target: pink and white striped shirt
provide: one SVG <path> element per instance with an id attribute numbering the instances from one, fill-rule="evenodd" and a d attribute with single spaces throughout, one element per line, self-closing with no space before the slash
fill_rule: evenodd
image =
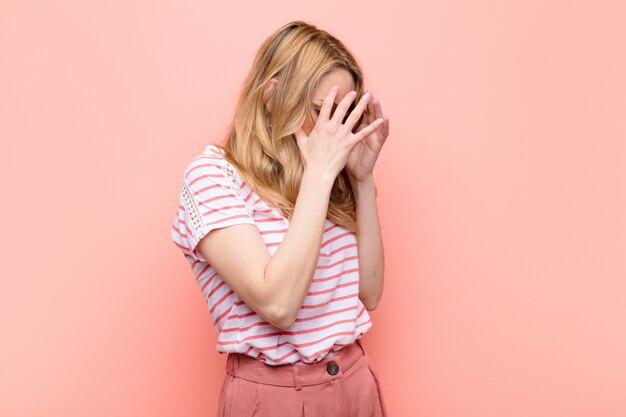
<path id="1" fill-rule="evenodd" d="M 269 365 L 293 363 L 312 363 L 335 356 L 342 347 L 355 341 L 372 327 L 371 318 L 359 298 L 359 269 L 356 234 L 326 219 L 318 263 L 308 292 L 293 324 L 287 331 L 269 324 L 247 306 L 216 272 L 196 248 L 200 239 L 214 229 L 244 223 L 256 225 L 271 256 L 276 252 L 289 226 L 289 221 L 276 209 L 266 204 L 244 181 L 234 166 L 224 159 L 222 149 L 212 143 L 190 162 L 185 170 L 180 193 L 179 207 L 171 229 L 171 238 L 181 250 L 189 263 L 206 302 L 218 334 L 217 352 L 238 352 L 254 357 Z"/>

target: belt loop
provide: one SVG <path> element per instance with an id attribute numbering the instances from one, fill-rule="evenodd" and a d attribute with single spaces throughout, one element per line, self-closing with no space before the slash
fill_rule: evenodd
<path id="1" fill-rule="evenodd" d="M 300 369 L 298 365 L 292 364 L 292 366 L 291 364 L 294 381 L 296 391 L 297 390 L 301 390 L 302 388 L 301 382 L 300 379 Z"/>

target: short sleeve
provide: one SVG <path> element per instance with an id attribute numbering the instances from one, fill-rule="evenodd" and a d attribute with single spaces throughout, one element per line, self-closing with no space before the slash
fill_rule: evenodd
<path id="1" fill-rule="evenodd" d="M 236 173 L 233 166 L 221 157 L 212 154 L 198 156 L 189 165 L 185 171 L 180 191 L 179 208 L 171 230 L 171 237 L 184 253 L 201 259 L 201 255 L 196 252 L 196 247 L 199 241 L 212 230 L 238 224 L 255 224 L 243 198 Z"/>

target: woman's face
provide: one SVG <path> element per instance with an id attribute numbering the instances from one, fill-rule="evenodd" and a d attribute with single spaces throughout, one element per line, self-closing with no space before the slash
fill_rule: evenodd
<path id="1" fill-rule="evenodd" d="M 339 103 L 345 96 L 348 92 L 355 90 L 355 84 L 352 75 L 346 70 L 342 68 L 336 68 L 323 77 L 318 87 L 314 93 L 311 104 L 313 124 L 311 125 L 308 120 L 303 124 L 303 129 L 308 136 L 311 132 L 317 120 L 321 106 L 326 96 L 334 84 L 339 87 L 333 106 L 330 117 L 332 117 L 336 108 Z M 356 104 L 357 100 L 353 100 L 351 108 L 347 111 L 345 116 L 347 116 Z"/>

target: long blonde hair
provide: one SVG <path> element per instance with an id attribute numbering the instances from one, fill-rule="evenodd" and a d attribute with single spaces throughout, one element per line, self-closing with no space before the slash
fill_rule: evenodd
<path id="1" fill-rule="evenodd" d="M 310 100 L 324 75 L 337 68 L 343 68 L 352 75 L 357 94 L 346 117 L 363 94 L 363 81 L 361 68 L 349 50 L 335 37 L 311 24 L 298 20 L 286 24 L 265 40 L 258 50 L 251 69 L 243 84 L 234 118 L 229 128 L 223 149 L 227 160 L 234 165 L 251 188 L 269 205 L 281 211 L 284 217 L 291 220 L 304 168 L 294 134 L 305 121 L 313 125 Z M 345 168 L 336 178 L 331 191 L 327 217 L 336 224 L 358 234 L 355 199 Z M 264 87 L 273 78 L 277 79 L 276 85 L 270 90 L 269 97 L 265 97 Z M 266 99 L 270 102 L 271 113 L 266 106 Z M 355 125 L 354 132 L 364 116 Z"/>

